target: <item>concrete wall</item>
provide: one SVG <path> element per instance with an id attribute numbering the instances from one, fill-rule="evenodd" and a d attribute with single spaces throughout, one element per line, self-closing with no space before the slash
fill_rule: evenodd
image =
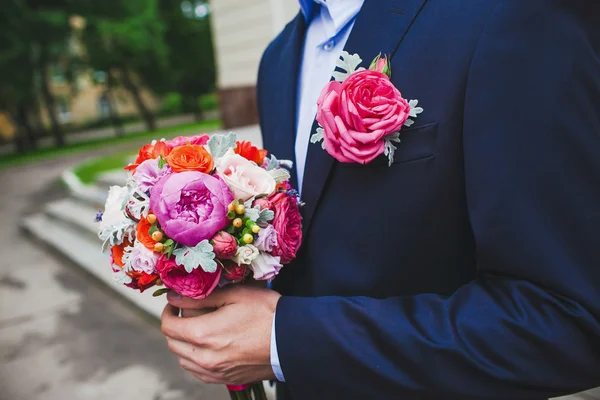
<path id="1" fill-rule="evenodd" d="M 268 44 L 299 11 L 298 0 L 214 0 L 211 2 L 212 14 L 212 26 L 216 56 L 220 105 L 222 119 L 226 128 L 252 124 L 257 122 L 255 98 L 255 89 L 259 63 L 263 52 Z"/>

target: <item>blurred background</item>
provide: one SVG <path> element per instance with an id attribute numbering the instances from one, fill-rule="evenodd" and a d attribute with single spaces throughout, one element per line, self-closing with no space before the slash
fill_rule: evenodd
<path id="1" fill-rule="evenodd" d="M 255 95 L 256 79 L 260 58 L 268 43 L 299 10 L 295 0 L 3 0 L 0 16 L 0 213 L 0 253 L 0 400 L 170 400 L 229 399 L 223 387 L 205 385 L 186 375 L 168 350 L 159 329 L 159 316 L 166 301 L 119 286 L 112 279 L 107 255 L 101 254 L 94 217 L 103 206 L 109 185 L 125 183 L 122 169 L 142 145 L 156 139 L 233 129 L 241 138 L 260 143 Z"/>
<path id="2" fill-rule="evenodd" d="M 299 10 L 296 0 L 2 0 L 0 19 L 0 310 L 0 400 L 190 400 L 230 398 L 222 387 L 204 385 L 184 373 L 166 347 L 157 322 L 165 302 L 147 292 L 141 295 L 114 282 L 106 255 L 101 254 L 94 216 L 103 206 L 108 186 L 125 184 L 122 169 L 142 145 L 159 138 L 234 130 L 240 138 L 260 143 L 255 95 L 257 70 L 263 49 Z M 600 397 L 590 392 L 569 399 L 595 399 Z"/>

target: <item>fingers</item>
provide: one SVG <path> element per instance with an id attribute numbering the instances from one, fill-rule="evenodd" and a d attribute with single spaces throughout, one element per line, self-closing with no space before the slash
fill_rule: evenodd
<path id="1" fill-rule="evenodd" d="M 188 319 L 188 318 L 179 318 L 179 309 L 169 304 L 167 304 L 161 316 L 161 330 L 164 335 L 171 338 L 195 343 L 200 342 L 199 338 L 202 337 L 202 327 L 191 323 L 193 321 L 197 321 L 197 318 Z"/>
<path id="2" fill-rule="evenodd" d="M 206 370 L 189 360 L 180 358 L 179 361 L 181 368 L 185 370 L 191 374 L 191 375 L 205 383 L 214 384 L 226 384 L 226 382 L 221 378 L 213 374 Z"/>
<path id="3" fill-rule="evenodd" d="M 230 302 L 234 299 L 235 293 L 240 291 L 239 289 L 233 288 L 224 288 L 213 291 L 208 297 L 199 300 L 186 297 L 183 297 L 172 291 L 168 293 L 167 297 L 168 303 L 178 308 L 189 309 L 205 309 L 207 308 L 212 309 L 219 308 Z"/>
<path id="4" fill-rule="evenodd" d="M 192 318 L 208 314 L 209 313 L 214 311 L 214 309 L 186 309 L 182 308 L 181 311 L 181 316 L 185 318 Z"/>

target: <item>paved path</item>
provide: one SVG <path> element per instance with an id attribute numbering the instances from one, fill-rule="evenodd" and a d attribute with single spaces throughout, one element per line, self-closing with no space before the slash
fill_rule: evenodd
<path id="1" fill-rule="evenodd" d="M 188 377 L 180 368 L 166 347 L 156 322 L 120 300 L 108 289 L 81 270 L 57 258 L 19 234 L 18 224 L 22 215 L 39 210 L 41 204 L 65 195 L 64 190 L 56 181 L 64 169 L 92 155 L 88 153 L 47 161 L 39 164 L 0 170 L 0 249 L 0 400 L 175 400 L 228 399 L 227 393 L 221 387 L 204 385 Z"/>

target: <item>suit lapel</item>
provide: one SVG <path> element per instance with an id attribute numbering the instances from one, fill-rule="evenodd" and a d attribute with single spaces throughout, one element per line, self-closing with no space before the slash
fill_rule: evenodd
<path id="1" fill-rule="evenodd" d="M 288 31 L 282 38 L 284 42 L 281 49 L 281 54 L 272 58 L 273 64 L 265 68 L 268 72 L 266 80 L 271 113 L 276 113 L 274 117 L 276 121 L 273 131 L 269 133 L 273 139 L 273 145 L 268 150 L 274 154 L 280 159 L 285 159 L 295 161 L 295 138 L 297 114 L 297 84 L 303 50 L 303 46 L 306 29 L 306 24 L 303 16 L 300 12 L 288 27 Z M 297 182 L 295 167 L 291 172 L 291 184 L 296 188 Z"/>
<path id="2" fill-rule="evenodd" d="M 427 0 L 365 0 L 345 47 L 346 51 L 351 54 L 357 53 L 363 60 L 361 67 L 368 68 L 370 63 L 379 53 L 393 55 L 398 48 L 413 22 L 425 4 Z M 302 197 L 306 204 L 303 210 L 304 222 L 304 235 L 308 232 L 319 202 L 326 185 L 335 161 L 320 145 L 309 144 L 309 148 L 303 182 Z M 316 131 L 317 124 L 315 120 L 312 133 Z"/>

